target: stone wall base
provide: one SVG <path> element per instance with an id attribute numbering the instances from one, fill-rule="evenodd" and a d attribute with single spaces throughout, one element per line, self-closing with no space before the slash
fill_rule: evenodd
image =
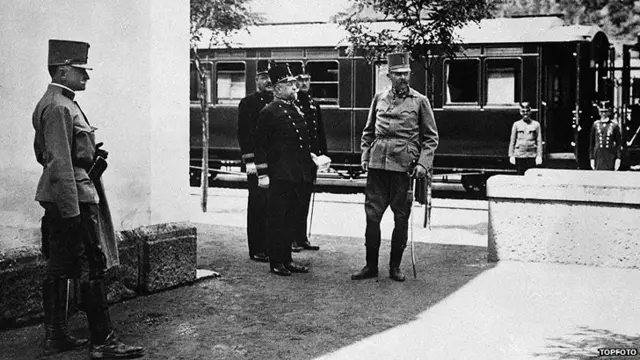
<path id="1" fill-rule="evenodd" d="M 189 223 L 170 223 L 142 227 L 120 232 L 118 245 L 120 265 L 109 269 L 105 278 L 108 293 L 106 298 L 110 304 L 141 295 L 159 291 L 190 283 L 196 280 L 197 244 L 196 228 Z M 0 329 L 19 326 L 41 320 L 43 315 L 41 294 L 43 276 L 46 264 L 37 245 L 31 245 L 0 252 Z M 75 310 L 79 289 L 75 281 L 71 282 L 70 309 Z M 31 239 L 25 243 L 40 243 Z"/>

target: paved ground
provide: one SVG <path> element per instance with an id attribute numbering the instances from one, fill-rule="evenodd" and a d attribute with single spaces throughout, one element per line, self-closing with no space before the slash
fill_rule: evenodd
<path id="1" fill-rule="evenodd" d="M 422 208 L 415 207 L 413 237 L 416 244 L 418 278 L 399 284 L 383 276 L 377 281 L 352 282 L 348 274 L 363 265 L 362 240 L 364 221 L 362 195 L 317 194 L 311 240 L 323 246 L 319 253 L 305 252 L 295 257 L 311 263 L 312 273 L 284 279 L 268 274 L 266 266 L 247 260 L 244 233 L 246 190 L 211 189 L 207 213 L 201 213 L 197 189 L 192 189 L 191 218 L 199 230 L 198 262 L 221 272 L 224 277 L 124 302 L 113 306 L 112 316 L 124 339 L 146 346 L 149 359 L 453 359 L 574 359 L 597 358 L 599 348 L 640 348 L 639 270 L 610 269 L 568 265 L 503 262 L 489 264 L 485 261 L 487 237 L 487 203 L 476 200 L 434 199 L 433 228 L 429 231 L 421 228 Z M 33 359 L 43 331 L 40 325 L 0 333 L 0 359 Z M 383 237 L 390 238 L 392 224 L 390 212 L 383 221 Z M 51 358 L 68 360 L 85 358 L 84 352 L 73 352 Z M 86 332 L 83 316 L 73 318 L 72 328 Z M 388 240 L 381 251 L 381 265 L 388 261 Z M 410 274 L 411 269 L 408 252 L 402 268 Z M 269 308 L 275 301 L 283 307 L 275 313 Z"/>
<path id="2" fill-rule="evenodd" d="M 578 359 L 598 357 L 600 348 L 615 348 L 640 349 L 640 270 L 615 269 L 556 264 L 510 262 L 504 261 L 485 271 L 454 293 L 418 315 L 414 321 L 380 333 L 321 357 L 323 359 Z M 420 224 L 423 208 L 415 207 L 413 235 L 416 242 L 483 246 L 487 245 L 487 201 L 469 200 L 435 199 L 431 231 L 423 230 Z M 364 220 L 363 195 L 317 194 L 312 233 L 362 237 Z M 215 202 L 208 205 L 208 211 L 205 215 L 197 208 L 198 204 L 195 200 L 192 221 L 225 224 L 243 224 L 244 192 L 240 190 L 218 190 L 213 192 Z M 393 217 L 388 213 L 383 224 L 383 236 L 390 237 Z M 197 189 L 192 189 L 193 196 L 197 199 Z"/>

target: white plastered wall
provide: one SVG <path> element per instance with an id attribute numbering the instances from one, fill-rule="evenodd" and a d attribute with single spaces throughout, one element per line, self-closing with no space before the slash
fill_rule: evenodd
<path id="1" fill-rule="evenodd" d="M 188 220 L 187 202 L 188 198 L 189 108 L 188 100 L 189 62 L 189 0 L 98 0 L 94 1 L 78 0 L 0 0 L 0 172 L 0 247 L 32 241 L 37 237 L 42 210 L 34 200 L 35 190 L 41 169 L 33 154 L 33 129 L 31 123 L 32 110 L 50 82 L 47 66 L 48 39 L 56 38 L 90 42 L 89 62 L 93 67 L 86 91 L 78 93 L 76 98 L 92 125 L 98 127 L 97 140 L 105 143 L 104 148 L 109 151 L 109 166 L 103 178 L 108 195 L 116 228 L 120 230 L 145 225 Z"/>

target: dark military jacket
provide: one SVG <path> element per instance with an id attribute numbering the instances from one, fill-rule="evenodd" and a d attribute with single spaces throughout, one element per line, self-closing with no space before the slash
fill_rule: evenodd
<path id="1" fill-rule="evenodd" d="M 260 111 L 255 136 L 255 149 L 256 167 L 259 175 L 268 175 L 271 180 L 277 179 L 295 182 L 314 182 L 316 174 L 316 167 L 311 158 L 311 152 L 310 135 L 305 122 L 302 111 L 293 103 L 287 103 L 276 99 Z"/>
<path id="2" fill-rule="evenodd" d="M 263 108 L 273 100 L 272 94 L 265 92 L 255 92 L 242 99 L 239 105 L 238 121 L 237 126 L 237 135 L 242 155 L 242 158 L 245 163 L 250 163 L 255 162 L 254 143 L 258 114 Z"/>
<path id="3" fill-rule="evenodd" d="M 622 142 L 620 128 L 614 121 L 608 121 L 596 120 L 592 126 L 590 136 L 590 160 L 595 160 L 595 170 L 614 170 L 615 159 L 621 159 L 622 153 Z"/>
<path id="4" fill-rule="evenodd" d="M 300 91 L 298 94 L 298 99 L 296 103 L 300 108 L 304 114 L 305 121 L 309 130 L 311 146 L 311 151 L 317 155 L 327 154 L 327 146 L 324 126 L 320 109 L 320 107 L 307 93 Z"/>

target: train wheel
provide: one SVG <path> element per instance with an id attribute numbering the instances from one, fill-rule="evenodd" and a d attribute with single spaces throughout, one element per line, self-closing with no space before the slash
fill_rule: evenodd
<path id="1" fill-rule="evenodd" d="M 461 178 L 461 182 L 463 187 L 468 193 L 472 194 L 476 194 L 482 196 L 486 196 L 486 183 L 487 177 L 484 175 L 463 175 Z"/>

